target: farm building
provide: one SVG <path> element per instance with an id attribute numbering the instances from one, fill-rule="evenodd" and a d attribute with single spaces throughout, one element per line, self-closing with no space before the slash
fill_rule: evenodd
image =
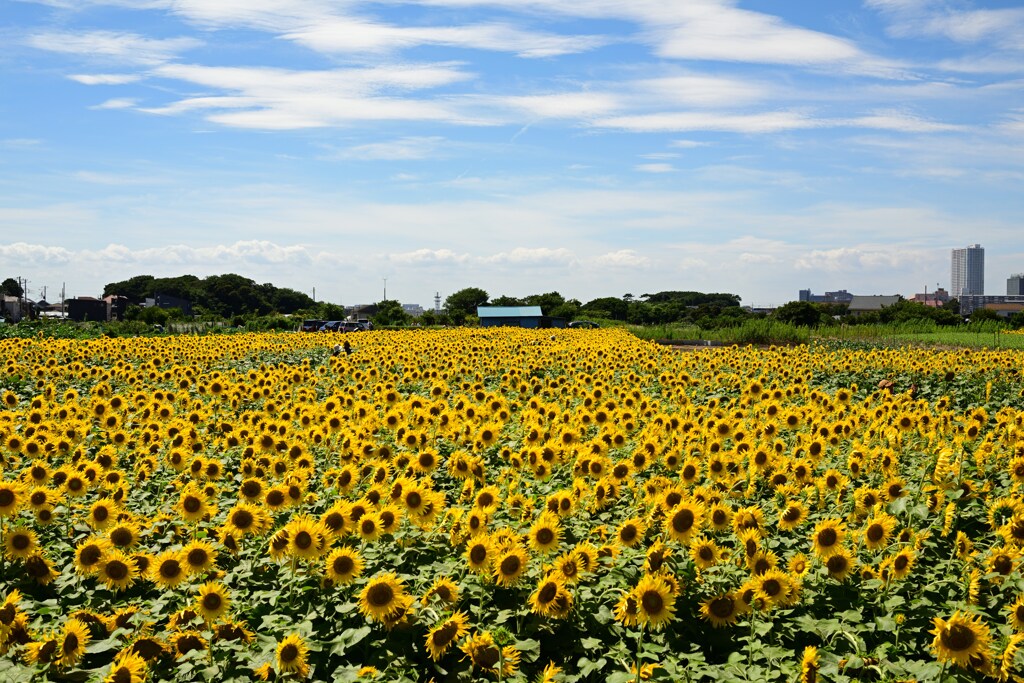
<path id="1" fill-rule="evenodd" d="M 527 328 L 562 328 L 566 326 L 566 321 L 562 318 L 557 318 L 543 315 L 540 306 L 479 306 L 476 311 L 482 327 L 501 326 L 511 326 Z"/>

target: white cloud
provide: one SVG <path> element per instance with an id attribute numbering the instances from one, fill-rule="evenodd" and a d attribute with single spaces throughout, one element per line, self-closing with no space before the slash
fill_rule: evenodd
<path id="1" fill-rule="evenodd" d="M 140 80 L 141 76 L 137 74 L 74 74 L 67 77 L 77 82 L 87 85 L 121 85 L 131 83 Z"/>
<path id="2" fill-rule="evenodd" d="M 395 96 L 404 92 L 433 88 L 468 79 L 470 75 L 449 64 L 385 65 L 377 67 L 308 71 L 269 68 L 211 67 L 196 65 L 171 64 L 162 66 L 152 71 L 157 76 L 186 81 L 210 88 L 220 89 L 231 94 L 186 98 L 164 106 L 143 109 L 155 114 L 176 114 L 192 111 L 204 112 L 208 120 L 232 127 L 274 129 L 292 129 L 346 125 L 360 121 L 445 121 L 473 125 L 484 123 L 461 112 L 449 102 L 439 99 L 430 100 Z"/>
<path id="3" fill-rule="evenodd" d="M 563 266 L 575 264 L 577 259 L 573 251 L 565 248 L 526 248 L 520 247 L 507 252 L 498 253 L 483 259 L 486 263 L 531 266 Z"/>
<path id="4" fill-rule="evenodd" d="M 172 60 L 179 54 L 199 46 L 201 41 L 187 37 L 163 39 L 153 39 L 130 33 L 107 31 L 94 31 L 81 33 L 67 32 L 52 32 L 29 35 L 26 42 L 33 47 L 44 50 L 125 64 L 154 65 Z"/>
<path id="5" fill-rule="evenodd" d="M 466 253 L 458 253 L 449 249 L 430 249 L 424 248 L 409 252 L 389 254 L 387 259 L 395 263 L 409 265 L 433 265 L 460 264 L 468 262 L 472 257 Z"/>
<path id="6" fill-rule="evenodd" d="M 676 171 L 675 167 L 668 163 L 650 163 L 648 164 L 640 164 L 635 166 L 634 170 L 645 173 L 652 173 L 657 174 L 672 173 Z"/>
<path id="7" fill-rule="evenodd" d="M 690 140 L 681 139 L 679 140 L 674 140 L 668 144 L 670 147 L 675 148 L 690 149 L 709 145 L 710 143 Z"/>
<path id="8" fill-rule="evenodd" d="M 859 245 L 851 247 L 843 247 L 824 250 L 812 250 L 798 257 L 794 263 L 794 267 L 799 270 L 835 272 L 852 272 L 870 270 L 907 268 L 916 265 L 925 257 L 920 250 L 903 248 L 893 245 Z"/>
<path id="9" fill-rule="evenodd" d="M 426 137 L 407 137 L 396 140 L 358 145 L 341 150 L 338 154 L 339 158 L 359 160 L 412 160 L 435 159 L 441 156 L 440 149 L 445 139 L 439 136 L 430 136 Z"/>
<path id="10" fill-rule="evenodd" d="M 651 259 L 639 254 L 634 249 L 624 249 L 602 254 L 594 259 L 594 264 L 600 267 L 623 268 L 632 268 L 645 267 L 651 264 Z"/>
<path id="11" fill-rule="evenodd" d="M 97 105 L 90 106 L 90 109 L 98 110 L 111 109 L 121 109 L 132 108 L 137 104 L 137 100 L 130 98 L 111 98 Z"/>
<path id="12" fill-rule="evenodd" d="M 877 112 L 870 115 L 841 120 L 841 124 L 853 127 L 870 128 L 903 132 L 924 133 L 947 132 L 964 130 L 963 126 L 925 120 L 915 116 L 900 112 Z"/>
<path id="13" fill-rule="evenodd" d="M 10 264 L 16 264 L 20 263 L 26 266 L 34 264 L 57 263 L 68 263 L 73 261 L 74 253 L 62 247 L 33 244 L 22 242 L 16 242 L 11 244 L 0 244 L 0 262 L 6 262 Z M 0 215 L 6 212 L 0 211 Z"/>
<path id="14" fill-rule="evenodd" d="M 592 92 L 567 92 L 545 94 L 501 97 L 490 100 L 495 104 L 524 112 L 534 117 L 545 118 L 588 118 L 618 110 L 623 104 L 620 97 L 612 93 Z"/>
<path id="15" fill-rule="evenodd" d="M 509 52 L 528 58 L 550 57 L 589 50 L 602 44 L 603 40 L 594 36 L 564 36 L 543 32 L 522 30 L 510 25 L 497 23 L 439 27 L 402 27 L 360 19 L 339 17 L 319 22 L 314 26 L 287 33 L 283 36 L 319 52 L 342 53 L 383 52 L 425 45 L 441 45 L 450 47 Z"/>
<path id="16" fill-rule="evenodd" d="M 592 124 L 597 127 L 620 129 L 635 132 L 711 131 L 744 133 L 770 133 L 789 130 L 812 128 L 822 126 L 821 122 L 796 112 L 781 111 L 750 114 L 740 114 L 705 112 L 675 112 L 612 117 L 595 120 Z"/>

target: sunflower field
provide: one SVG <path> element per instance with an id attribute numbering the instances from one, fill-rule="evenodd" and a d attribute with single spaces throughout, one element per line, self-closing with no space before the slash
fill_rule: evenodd
<path id="1" fill-rule="evenodd" d="M 1024 357 L 1016 351 L 891 349 L 837 344 L 677 351 L 613 330 L 458 330 L 360 333 L 350 356 L 332 349 L 334 335 L 290 333 L 138 338 L 0 339 L 0 681 L 22 681 L 597 681 L 938 681 L 1021 680 L 1024 675 L 1024 396 Z"/>

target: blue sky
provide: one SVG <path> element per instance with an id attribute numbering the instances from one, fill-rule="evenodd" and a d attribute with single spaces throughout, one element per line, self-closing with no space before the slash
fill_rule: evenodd
<path id="1" fill-rule="evenodd" d="M 800 288 L 905 295 L 949 285 L 951 249 L 979 242 L 986 250 L 986 293 L 1005 293 L 1005 279 L 1024 267 L 1024 7 L 1020 3 L 913 0 L 831 0 L 827 3 L 708 0 L 432 0 L 412 3 L 347 0 L 7 0 L 0 28 L 0 277 L 28 277 L 30 290 L 97 296 L 105 283 L 133 276 L 236 273 L 347 305 L 380 300 L 387 277 L 387 297 L 424 305 L 464 287 L 478 285 L 494 296 L 556 291 L 583 300 L 672 289 L 739 293 L 746 305 L 777 305 L 796 298 Z"/>

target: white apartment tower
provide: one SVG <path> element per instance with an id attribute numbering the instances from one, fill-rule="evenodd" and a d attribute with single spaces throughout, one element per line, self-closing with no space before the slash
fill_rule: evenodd
<path id="1" fill-rule="evenodd" d="M 952 249 L 951 286 L 951 296 L 959 297 L 966 295 L 984 295 L 984 250 L 980 244 L 974 244 L 962 249 Z"/>

